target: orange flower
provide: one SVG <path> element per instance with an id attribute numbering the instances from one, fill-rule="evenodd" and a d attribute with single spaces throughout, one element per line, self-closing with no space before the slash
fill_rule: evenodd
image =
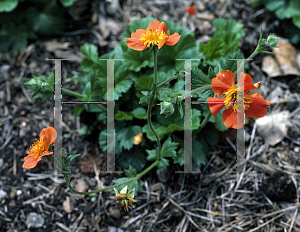
<path id="1" fill-rule="evenodd" d="M 166 33 L 167 27 L 165 23 L 157 21 L 152 21 L 146 30 L 142 29 L 137 29 L 135 33 L 131 33 L 131 38 L 127 38 L 126 42 L 127 42 L 128 47 L 134 50 L 140 51 L 144 50 L 148 47 L 152 46 L 158 46 L 159 50 L 164 44 L 170 46 L 172 46 L 176 44 L 179 40 L 181 36 L 177 33 L 175 33 L 170 36 L 170 32 L 169 29 L 166 35 Z"/>
<path id="2" fill-rule="evenodd" d="M 226 97 L 213 97 L 207 98 L 208 103 L 211 112 L 215 117 L 219 111 L 224 107 L 227 109 L 223 112 L 222 120 L 225 126 L 230 128 L 239 129 L 243 126 L 237 126 L 237 112 L 243 109 L 239 109 L 237 105 L 237 94 L 241 91 L 238 91 L 238 87 L 235 86 L 235 78 L 234 74 L 230 71 L 222 71 L 217 74 L 216 78 L 212 78 L 212 84 L 211 84 L 213 92 L 219 96 L 224 94 Z M 260 82 L 252 85 L 252 78 L 249 74 L 240 73 L 239 80 L 239 84 L 244 78 L 244 113 L 250 117 L 255 118 L 259 118 L 264 116 L 267 112 L 267 108 L 270 104 L 270 101 L 264 100 L 262 96 L 257 93 L 251 94 L 251 90 L 258 88 Z"/>
<path id="3" fill-rule="evenodd" d="M 184 9 L 189 13 L 189 14 L 193 16 L 194 15 L 196 10 L 195 6 L 189 6 Z"/>
<path id="4" fill-rule="evenodd" d="M 49 145 L 54 145 L 55 141 L 57 137 L 57 133 L 55 129 L 52 127 L 43 128 L 40 134 L 40 140 L 36 140 L 36 141 L 31 147 L 27 153 L 29 155 L 23 159 L 25 159 L 25 161 L 22 167 L 25 168 L 29 169 L 33 168 L 41 161 L 41 157 L 44 156 L 49 155 L 54 153 L 49 151 L 48 150 Z"/>

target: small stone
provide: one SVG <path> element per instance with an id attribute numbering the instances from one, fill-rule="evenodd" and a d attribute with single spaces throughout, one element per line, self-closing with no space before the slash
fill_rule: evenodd
<path id="1" fill-rule="evenodd" d="M 198 13 L 197 16 L 198 19 L 203 19 L 211 21 L 215 18 L 213 14 L 209 12 L 200 12 L 202 13 Z"/>
<path id="2" fill-rule="evenodd" d="M 63 206 L 64 210 L 68 213 L 71 213 L 72 212 L 72 208 L 73 208 L 71 204 L 70 199 L 68 196 L 64 202 L 63 201 Z"/>
<path id="3" fill-rule="evenodd" d="M 110 208 L 109 211 L 112 217 L 116 219 L 120 219 L 121 218 L 121 214 L 119 209 L 117 208 Z"/>
<path id="4" fill-rule="evenodd" d="M 108 226 L 108 232 L 123 232 L 125 231 L 121 229 L 113 226 Z"/>
<path id="5" fill-rule="evenodd" d="M 22 194 L 22 190 L 17 190 L 16 192 L 17 196 L 20 196 Z"/>
<path id="6" fill-rule="evenodd" d="M 9 203 L 9 207 L 13 208 L 16 207 L 16 202 L 13 200 L 12 199 Z"/>
<path id="7" fill-rule="evenodd" d="M 4 190 L 0 189 L 0 199 L 4 198 L 8 195 L 7 194 Z"/>
<path id="8" fill-rule="evenodd" d="M 27 224 L 28 229 L 31 228 L 39 228 L 43 226 L 44 222 L 44 218 L 40 215 L 39 215 L 36 213 L 33 212 L 31 213 L 27 216 L 26 222 L 26 226 Z"/>
<path id="9" fill-rule="evenodd" d="M 294 151 L 295 153 L 299 153 L 300 149 L 299 147 L 294 147 Z"/>

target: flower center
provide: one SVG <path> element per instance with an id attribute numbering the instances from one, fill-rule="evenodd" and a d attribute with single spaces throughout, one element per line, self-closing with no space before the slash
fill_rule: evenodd
<path id="1" fill-rule="evenodd" d="M 46 149 L 44 147 L 43 138 L 45 137 L 41 137 L 41 139 L 39 140 L 36 139 L 36 141 L 31 147 L 29 151 L 31 154 L 31 156 L 35 156 L 35 158 L 36 158 L 42 154 Z"/>
<path id="2" fill-rule="evenodd" d="M 244 95 L 242 91 L 238 91 L 238 88 L 234 87 L 230 87 L 228 91 L 225 94 L 225 99 L 224 101 L 226 109 L 230 108 L 232 107 L 236 113 L 237 110 L 239 113 L 240 109 L 237 106 L 237 96 L 238 94 L 242 96 L 239 96 L 244 98 L 244 110 L 247 110 L 249 107 L 249 105 L 252 101 L 251 95 L 251 91 L 246 91 L 245 90 Z"/>
<path id="3" fill-rule="evenodd" d="M 162 41 L 166 36 L 164 31 L 159 32 L 159 30 L 157 29 L 155 30 L 148 30 L 142 35 L 140 39 L 144 44 L 145 45 L 147 45 L 147 47 L 151 46 L 158 45 L 160 41 Z"/>

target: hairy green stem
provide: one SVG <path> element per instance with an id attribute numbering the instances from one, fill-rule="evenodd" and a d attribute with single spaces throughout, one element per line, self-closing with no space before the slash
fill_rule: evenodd
<path id="1" fill-rule="evenodd" d="M 194 132 L 196 134 L 200 132 L 205 126 L 208 122 L 211 116 L 212 116 L 212 112 L 211 114 L 210 110 L 204 119 L 201 123 L 199 128 Z"/>
<path id="2" fill-rule="evenodd" d="M 62 91 L 66 94 L 67 94 L 71 96 L 77 97 L 81 97 L 82 98 L 87 96 L 67 89 L 63 88 L 62 87 Z M 107 108 L 100 104 L 96 104 L 97 107 L 104 111 L 107 111 Z"/>
<path id="3" fill-rule="evenodd" d="M 157 85 L 157 88 L 159 88 L 170 81 L 174 79 L 177 79 L 178 78 L 177 75 L 174 76 L 164 81 Z"/>
<path id="4" fill-rule="evenodd" d="M 135 178 L 130 178 L 130 179 L 118 184 L 104 188 L 99 189 L 88 192 L 80 192 L 76 190 L 71 186 L 69 177 L 66 173 L 62 173 L 66 181 L 66 183 L 70 190 L 71 191 L 77 194 L 83 195 L 87 195 L 96 193 L 100 192 L 117 187 L 127 183 L 131 182 L 128 189 L 131 189 L 136 180 L 137 180 L 147 173 L 148 172 L 154 167 L 157 165 L 158 161 L 157 159 L 154 163 L 142 172 L 138 174 Z"/>
<path id="5" fill-rule="evenodd" d="M 193 90 L 189 93 L 183 94 L 185 95 L 180 96 L 182 100 L 183 98 L 184 100 L 184 96 L 188 94 L 194 93 L 202 90 L 211 88 L 211 85 L 207 85 L 200 87 Z"/>
<path id="6" fill-rule="evenodd" d="M 151 119 L 151 114 L 152 106 L 154 101 L 156 90 L 152 90 L 154 91 L 151 91 L 149 104 L 148 106 L 147 117 L 147 121 L 149 126 L 151 130 L 154 134 L 156 138 L 157 142 L 158 151 L 157 160 L 159 160 L 161 159 L 160 155 L 161 151 L 161 145 L 160 140 L 158 136 L 158 135 L 153 127 Z M 157 86 L 157 50 L 154 46 L 153 50 L 153 54 L 154 60 L 153 58 L 154 64 L 154 79 L 155 77 L 154 83 L 155 89 Z"/>
<path id="7" fill-rule="evenodd" d="M 140 178 L 147 173 L 154 167 L 158 164 L 158 160 L 157 159 L 154 163 L 142 172 L 137 175 L 133 180 L 129 186 L 128 189 L 129 190 L 133 187 L 134 183 Z"/>
<path id="8" fill-rule="evenodd" d="M 132 178 L 121 183 L 113 185 L 114 186 L 111 186 L 104 188 L 99 189 L 88 192 L 80 192 L 76 190 L 71 186 L 69 176 L 67 174 L 63 173 L 61 174 L 63 174 L 66 181 L 67 185 L 71 191 L 77 194 L 83 195 L 87 195 L 96 193 L 110 189 L 114 188 L 127 183 L 131 182 L 134 178 Z"/>
<path id="9" fill-rule="evenodd" d="M 51 153 L 50 158 L 54 160 L 54 162 L 56 162 L 62 170 L 62 165 L 60 161 L 55 158 L 54 155 L 53 156 Z"/>

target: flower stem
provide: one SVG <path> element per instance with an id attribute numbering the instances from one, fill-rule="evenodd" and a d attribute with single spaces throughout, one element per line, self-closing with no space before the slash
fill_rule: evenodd
<path id="1" fill-rule="evenodd" d="M 137 175 L 133 180 L 129 186 L 128 189 L 130 190 L 133 186 L 136 181 L 148 172 L 154 167 L 157 165 L 158 161 L 157 159 L 154 163 L 142 172 Z"/>
<path id="2" fill-rule="evenodd" d="M 118 184 L 104 188 L 99 189 L 88 192 L 80 192 L 76 190 L 71 186 L 69 177 L 67 173 L 62 173 L 66 181 L 66 183 L 70 190 L 71 191 L 74 193 L 82 195 L 87 195 L 96 193 L 100 192 L 117 187 L 127 183 L 131 182 L 129 189 L 133 187 L 134 182 L 140 178 L 148 172 L 154 167 L 157 165 L 158 161 L 157 159 L 151 166 L 150 166 L 142 172 L 138 174 L 135 178 L 130 178 L 130 179 Z"/>
<path id="3" fill-rule="evenodd" d="M 147 118 L 148 124 L 151 130 L 154 134 L 156 138 L 157 142 L 158 151 L 157 160 L 159 160 L 161 159 L 160 155 L 161 151 L 161 145 L 160 140 L 158 136 L 158 135 L 153 127 L 151 119 L 151 114 L 152 106 L 153 104 L 156 91 L 157 90 L 152 90 L 154 91 L 151 91 L 150 101 L 149 102 L 147 114 Z M 154 79 L 155 77 L 154 83 L 155 89 L 157 86 L 157 49 L 155 46 L 153 49 L 153 54 L 154 60 L 153 58 L 154 64 Z"/>
<path id="4" fill-rule="evenodd" d="M 200 87 L 193 90 L 192 91 L 185 94 L 181 96 L 180 95 L 181 99 L 184 99 L 184 95 L 185 96 L 189 94 L 197 92 L 202 90 L 211 88 L 211 85 L 206 85 L 201 87 Z"/>
<path id="5" fill-rule="evenodd" d="M 53 162 L 56 162 L 62 170 L 62 165 L 60 161 L 58 160 L 51 154 L 49 157 L 53 160 L 55 161 Z"/>
<path id="6" fill-rule="evenodd" d="M 65 94 L 69 94 L 67 95 L 83 98 L 87 96 L 82 94 L 63 88 L 62 88 L 62 90 Z M 100 104 L 97 104 L 95 105 L 103 111 L 107 111 L 107 108 Z"/>
<path id="7" fill-rule="evenodd" d="M 205 126 L 208 122 L 210 118 L 212 115 L 210 111 L 208 113 L 200 125 L 200 127 L 194 132 L 192 133 L 196 134 L 200 132 Z"/>
<path id="8" fill-rule="evenodd" d="M 67 186 L 68 186 L 71 191 L 77 194 L 83 195 L 87 195 L 100 192 L 103 191 L 114 188 L 127 183 L 132 181 L 135 178 L 132 178 L 121 183 L 113 185 L 114 186 L 111 186 L 104 188 L 99 189 L 88 192 L 80 192 L 76 190 L 71 186 L 69 176 L 67 174 L 63 173 L 62 173 L 66 181 Z"/>
<path id="9" fill-rule="evenodd" d="M 80 97 L 82 98 L 87 96 L 82 94 L 66 89 L 64 88 L 62 88 L 62 93 L 63 91 L 66 95 L 67 94 L 71 96 Z"/>
<path id="10" fill-rule="evenodd" d="M 164 81 L 157 85 L 157 88 L 159 88 L 170 81 L 174 79 L 178 78 L 177 75 L 174 76 Z"/>

